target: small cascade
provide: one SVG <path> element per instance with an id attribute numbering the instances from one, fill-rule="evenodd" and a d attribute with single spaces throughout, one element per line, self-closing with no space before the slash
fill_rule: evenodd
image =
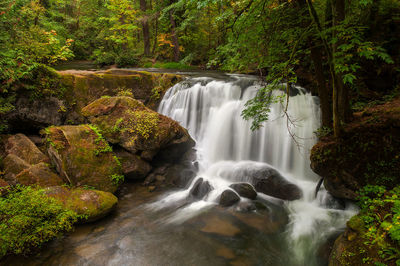
<path id="1" fill-rule="evenodd" d="M 190 78 L 176 85 L 168 90 L 159 106 L 159 112 L 172 118 L 185 127 L 196 141 L 197 158 L 199 167 L 199 173 L 186 190 L 179 191 L 165 196 L 150 206 L 155 209 L 161 209 L 171 206 L 182 206 L 169 216 L 168 222 L 181 223 L 197 215 L 203 210 L 216 205 L 222 192 L 234 183 L 245 182 L 255 185 L 254 174 L 265 169 L 272 169 L 279 172 L 285 179 L 299 187 L 303 195 L 301 199 L 293 201 L 281 201 L 258 192 L 258 197 L 274 202 L 279 201 L 288 212 L 289 218 L 286 234 L 288 245 L 293 253 L 293 265 L 317 265 L 309 258 L 315 253 L 314 249 L 336 231 L 344 226 L 346 220 L 356 212 L 351 206 L 346 209 L 341 206 L 336 206 L 335 200 L 322 188 L 315 199 L 315 188 L 320 178 L 310 168 L 309 152 L 316 140 L 313 132 L 320 127 L 320 115 L 318 99 L 299 87 L 294 87 L 290 97 L 287 113 L 293 123 L 287 123 L 287 119 L 283 114 L 283 107 L 281 103 L 272 103 L 270 118 L 260 130 L 254 132 L 250 131 L 251 121 L 242 120 L 241 113 L 246 102 L 254 97 L 263 84 L 255 77 L 239 75 L 231 75 L 226 79 L 216 79 L 204 77 Z M 188 204 L 187 200 L 199 177 L 208 182 L 211 189 L 204 197 Z M 273 91 L 275 96 L 284 95 L 282 91 Z"/>

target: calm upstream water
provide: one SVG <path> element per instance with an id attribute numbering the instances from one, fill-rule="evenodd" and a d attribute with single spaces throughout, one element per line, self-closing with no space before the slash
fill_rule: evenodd
<path id="1" fill-rule="evenodd" d="M 50 243 L 37 257 L 23 258 L 10 258 L 5 263 L 9 265 L 283 265 L 327 265 L 328 244 L 343 228 L 346 221 L 356 212 L 351 206 L 346 208 L 337 202 L 322 188 L 315 200 L 314 193 L 319 177 L 310 170 L 309 151 L 316 140 L 313 133 L 319 126 L 320 116 L 318 106 L 318 99 L 301 88 L 294 88 L 290 98 L 288 112 L 294 124 L 288 124 L 282 113 L 282 107 L 279 103 L 272 105 L 270 119 L 263 128 L 255 132 L 250 131 L 250 123 L 239 117 L 247 100 L 253 97 L 262 84 L 255 76 L 193 73 L 188 79 L 169 89 L 159 106 L 159 112 L 171 117 L 188 129 L 196 144 L 199 171 L 197 176 L 186 189 L 151 193 L 137 184 L 125 184 L 121 191 L 119 207 L 113 215 L 97 223 L 79 226 L 75 232 L 64 238 Z M 243 198 L 234 207 L 224 208 L 218 206 L 219 195 L 233 183 L 253 181 L 247 173 L 265 168 L 277 169 L 286 179 L 299 186 L 303 192 L 302 199 L 290 202 L 284 201 L 258 193 L 257 199 L 252 202 Z M 190 191 L 196 181 L 200 177 L 209 182 L 213 189 L 200 200 L 190 199 Z M 289 133 L 288 128 L 297 137 L 295 142 Z M 248 205 L 256 206 L 256 210 L 248 211 Z M 274 92 L 277 96 L 282 92 Z"/>

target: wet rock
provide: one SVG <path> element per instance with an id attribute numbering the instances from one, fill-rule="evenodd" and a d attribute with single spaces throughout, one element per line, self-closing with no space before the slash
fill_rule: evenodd
<path id="1" fill-rule="evenodd" d="M 266 163 L 252 162 L 247 161 L 238 163 L 228 162 L 224 162 L 220 165 L 221 169 L 217 172 L 220 176 L 228 180 L 237 181 L 245 181 L 252 184 L 257 192 L 260 192 L 270 196 L 285 200 L 296 200 L 302 198 L 302 192 L 300 188 L 287 180 L 276 170 Z"/>
<path id="2" fill-rule="evenodd" d="M 107 215 L 117 206 L 118 200 L 114 195 L 108 192 L 101 191 L 88 189 L 76 188 L 70 189 L 66 187 L 56 186 L 54 187 L 50 187 L 46 189 L 46 194 L 49 196 L 61 201 L 65 207 L 72 210 L 76 212 L 80 215 L 86 216 L 81 222 L 92 222 L 97 220 Z"/>
<path id="3" fill-rule="evenodd" d="M 234 190 L 242 197 L 248 198 L 253 200 L 256 199 L 257 195 L 257 193 L 253 187 L 253 186 L 247 183 L 236 183 L 238 184 L 233 184 L 229 186 Z"/>
<path id="4" fill-rule="evenodd" d="M 288 181 L 282 176 L 281 176 L 279 172 L 272 168 L 264 168 L 261 172 L 262 176 L 258 176 L 254 177 L 254 186 L 257 192 L 261 192 L 267 195 L 271 196 L 285 200 L 299 200 L 302 196 L 302 192 L 300 188 L 296 185 Z"/>
<path id="5" fill-rule="evenodd" d="M 230 190 L 226 190 L 221 194 L 219 204 L 224 207 L 228 207 L 231 206 L 241 200 L 240 199 L 240 198 L 234 191 Z"/>
<path id="6" fill-rule="evenodd" d="M 199 178 L 195 183 L 190 191 L 189 195 L 197 199 L 201 199 L 205 197 L 212 189 L 212 187 L 209 183 L 208 181 L 204 181 L 203 178 Z"/>
<path id="7" fill-rule="evenodd" d="M 249 212 L 257 210 L 257 208 L 255 204 L 253 202 L 249 201 L 240 201 L 237 205 L 237 206 L 235 210 L 241 212 Z"/>
<path id="8" fill-rule="evenodd" d="M 164 164 L 157 167 L 147 176 L 145 180 L 144 185 L 150 185 L 150 184 L 158 186 L 167 186 L 171 185 L 183 188 L 187 187 L 196 175 L 196 172 L 193 167 L 188 166 L 183 164 Z"/>
<path id="9" fill-rule="evenodd" d="M 107 142 L 102 137 L 97 131 L 87 125 L 80 125 L 78 126 L 70 126 L 50 127 L 45 130 L 48 142 L 48 153 L 59 174 L 73 186 L 81 186 L 86 185 L 102 191 L 115 192 L 120 184 L 123 180 L 121 167 Z"/>
<path id="10" fill-rule="evenodd" d="M 141 159 L 138 155 L 135 155 L 123 150 L 124 149 L 119 149 L 115 151 L 115 153 L 122 165 L 123 174 L 124 174 L 127 179 L 131 179 L 136 180 L 144 179 L 152 169 L 151 165 L 145 161 Z"/>
<path id="11" fill-rule="evenodd" d="M 20 158 L 26 162 L 31 165 L 36 164 L 42 162 L 49 163 L 49 158 L 41 152 L 33 142 L 26 136 L 22 134 L 17 134 L 8 138 L 5 145 L 5 150 L 7 154 L 12 154 Z"/>
<path id="12" fill-rule="evenodd" d="M 140 102 L 130 97 L 111 97 L 98 99 L 82 109 L 82 114 L 86 116 L 92 123 L 101 129 L 106 139 L 113 144 L 117 144 L 134 154 L 141 154 L 141 157 L 151 161 L 155 156 L 159 161 L 168 162 L 176 162 L 189 150 L 194 146 L 194 142 L 189 135 L 186 129 L 182 127 L 175 121 L 167 117 L 157 113 L 147 108 Z"/>

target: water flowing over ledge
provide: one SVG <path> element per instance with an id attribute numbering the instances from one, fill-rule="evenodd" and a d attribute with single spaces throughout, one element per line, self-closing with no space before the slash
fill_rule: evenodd
<path id="1" fill-rule="evenodd" d="M 320 116 L 318 99 L 300 87 L 292 88 L 293 92 L 289 102 L 288 113 L 294 124 L 288 123 L 281 103 L 272 103 L 270 118 L 260 130 L 254 132 L 250 130 L 251 121 L 242 120 L 241 114 L 245 103 L 253 97 L 263 84 L 255 77 L 231 75 L 229 79 L 221 80 L 204 77 L 189 78 L 168 90 L 159 106 L 159 112 L 176 120 L 187 129 L 196 142 L 199 171 L 197 176 L 186 190 L 167 195 L 151 205 L 152 209 L 161 209 L 182 204 L 165 222 L 179 224 L 199 214 L 206 209 L 216 205 L 222 192 L 234 183 L 243 182 L 254 184 L 251 173 L 263 168 L 276 169 L 288 180 L 301 188 L 303 197 L 299 200 L 289 202 L 276 199 L 258 192 L 258 197 L 283 206 L 289 214 L 289 222 L 285 234 L 291 252 L 295 255 L 291 261 L 292 265 L 312 265 L 317 264 L 313 258 L 319 245 L 344 226 L 346 221 L 355 213 L 355 208 L 350 205 L 345 209 L 322 188 L 317 198 L 313 198 L 318 177 L 310 168 L 309 152 L 316 140 L 314 133 L 320 126 Z M 199 177 L 210 183 L 211 191 L 200 200 L 188 204 L 186 200 Z M 275 96 L 285 94 L 280 91 L 273 91 Z M 241 198 L 241 202 L 247 202 L 246 198 Z M 289 130 L 295 138 L 290 135 Z"/>

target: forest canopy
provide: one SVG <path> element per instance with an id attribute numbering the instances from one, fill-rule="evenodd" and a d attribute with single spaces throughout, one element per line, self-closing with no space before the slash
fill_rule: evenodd
<path id="1" fill-rule="evenodd" d="M 258 128 L 267 117 L 270 89 L 282 82 L 306 84 L 315 94 L 320 96 L 324 127 L 332 127 L 338 135 L 341 127 L 351 116 L 351 105 L 366 97 L 386 94 L 396 88 L 399 75 L 400 2 L 396 0 L 359 0 L 355 1 L 337 0 L 244 0 L 238 1 L 216 0 L 171 0 L 165 1 L 135 0 L 0 0 L 0 50 L 1 114 L 12 110 L 12 92 L 24 85 L 24 80 L 32 78 L 34 70 L 42 65 L 50 66 L 69 59 L 94 60 L 99 65 L 133 66 L 183 68 L 192 65 L 210 69 L 219 69 L 227 71 L 251 72 L 266 75 L 270 86 L 260 91 L 256 98 L 248 104 L 243 116 L 254 118 L 253 128 Z"/>

